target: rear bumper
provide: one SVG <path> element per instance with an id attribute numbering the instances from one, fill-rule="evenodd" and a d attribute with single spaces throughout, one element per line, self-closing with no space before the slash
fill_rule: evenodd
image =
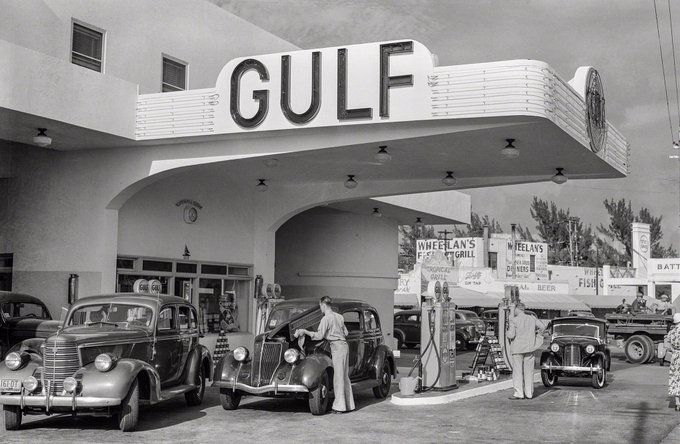
<path id="1" fill-rule="evenodd" d="M 250 394 L 257 395 L 287 393 L 308 393 L 309 391 L 307 387 L 303 385 L 283 384 L 269 384 L 264 386 L 254 387 L 243 383 L 222 381 L 215 381 L 211 386 L 216 387 L 237 390 Z"/>
<path id="2" fill-rule="evenodd" d="M 599 372 L 602 368 L 599 366 L 559 366 L 548 364 L 544 364 L 540 366 L 542 370 L 556 371 L 579 372 L 587 372 L 591 373 Z"/>
<path id="3" fill-rule="evenodd" d="M 69 396 L 41 395 L 34 395 L 28 396 L 23 392 L 16 394 L 10 394 L 0 395 L 0 405 L 6 405 L 19 406 L 23 409 L 25 407 L 36 407 L 45 409 L 47 411 L 54 407 L 63 408 L 69 408 L 73 411 L 80 409 L 103 408 L 121 405 L 121 398 L 115 398 L 91 397 Z"/>

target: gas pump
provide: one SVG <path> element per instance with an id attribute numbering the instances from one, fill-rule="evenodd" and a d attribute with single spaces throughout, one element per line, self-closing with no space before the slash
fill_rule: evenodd
<path id="1" fill-rule="evenodd" d="M 503 351 L 503 357 L 505 360 L 507 367 L 512 371 L 512 361 L 510 353 L 510 344 L 506 334 L 508 329 L 509 318 L 514 315 L 513 311 L 516 304 L 520 302 L 519 287 L 515 286 L 505 286 L 505 296 L 499 305 L 498 312 L 498 339 Z"/>
<path id="2" fill-rule="evenodd" d="M 427 298 L 421 309 L 421 355 L 420 359 L 421 365 L 421 392 L 432 390 L 444 391 L 457 388 L 456 379 L 455 321 L 454 306 L 450 301 L 448 294 L 448 284 L 435 281 L 428 284 Z"/>

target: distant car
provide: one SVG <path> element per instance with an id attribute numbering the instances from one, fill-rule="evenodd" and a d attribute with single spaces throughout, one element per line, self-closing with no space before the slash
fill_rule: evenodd
<path id="1" fill-rule="evenodd" d="M 492 309 L 488 310 L 485 310 L 478 316 L 488 324 L 491 322 L 494 323 L 498 321 L 498 309 Z M 525 313 L 532 316 L 537 317 L 536 313 L 530 310 L 525 310 Z"/>
<path id="2" fill-rule="evenodd" d="M 5 355 L 12 346 L 26 339 L 35 338 L 46 338 L 58 329 L 59 321 L 53 320 L 48 309 L 42 301 L 36 297 L 20 293 L 0 291 L 0 359 L 3 359 Z"/>
<path id="3" fill-rule="evenodd" d="M 455 331 L 456 349 L 460 351 L 476 346 L 485 330 L 484 322 L 480 320 L 474 312 L 463 310 L 455 310 L 455 320 L 456 326 Z M 406 346 L 408 348 L 412 348 L 420 344 L 421 326 L 421 310 L 405 310 L 395 313 L 394 318 L 394 330 L 393 335 L 397 341 L 398 347 Z"/>
<path id="4" fill-rule="evenodd" d="M 268 319 L 266 332 L 255 337 L 253 353 L 244 347 L 238 347 L 221 359 L 216 365 L 213 386 L 219 388 L 222 407 L 226 410 L 238 409 L 242 395 L 250 395 L 270 397 L 290 397 L 307 399 L 312 414 L 321 415 L 327 413 L 331 406 L 333 371 L 329 341 L 312 341 L 306 336 L 303 346 L 293 335 L 298 328 L 316 330 L 323 316 L 320 310 L 318 298 L 288 299 L 276 305 Z M 397 374 L 392 350 L 383 343 L 383 335 L 377 310 L 372 306 L 360 301 L 334 299 L 332 309 L 342 315 L 349 334 L 346 339 L 349 347 L 349 374 L 353 390 L 372 388 L 375 397 L 381 399 L 388 396 L 392 379 Z"/>
<path id="5" fill-rule="evenodd" d="M 601 319 L 586 317 L 573 316 L 553 319 L 551 323 L 551 342 L 549 348 L 542 353 L 540 362 L 542 383 L 547 387 L 551 387 L 557 384 L 560 377 L 573 377 L 590 378 L 593 388 L 600 389 L 606 386 L 607 380 L 607 373 L 610 369 L 611 363 L 610 351 L 607 345 L 607 322 Z"/>
<path id="6" fill-rule="evenodd" d="M 574 317 L 592 317 L 594 318 L 595 316 L 591 311 L 583 310 L 570 310 L 567 315 L 567 316 Z"/>
<path id="7" fill-rule="evenodd" d="M 137 424 L 140 404 L 152 405 L 183 394 L 188 405 L 198 405 L 202 403 L 207 380 L 211 378 L 212 362 L 208 349 L 199 344 L 199 325 L 196 309 L 181 298 L 167 295 L 153 296 L 146 294 L 116 294 L 83 298 L 70 307 L 64 327 L 46 339 L 29 339 L 13 346 L 0 369 L 0 402 L 4 409 L 4 423 L 7 430 L 20 429 L 23 414 L 80 414 L 102 416 L 115 416 L 121 431 L 133 431 Z"/>

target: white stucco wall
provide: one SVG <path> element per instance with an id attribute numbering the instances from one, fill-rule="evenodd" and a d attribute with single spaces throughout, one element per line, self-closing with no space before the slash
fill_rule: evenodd
<path id="1" fill-rule="evenodd" d="M 372 304 L 378 310 L 385 339 L 391 344 L 393 327 L 394 293 L 398 281 L 397 270 L 398 256 L 397 223 L 389 219 L 343 212 L 323 207 L 319 207 L 294 216 L 276 232 L 276 281 L 282 285 L 284 296 L 288 298 L 329 296 L 362 300 Z"/>
<path id="2" fill-rule="evenodd" d="M 118 243 L 118 254 L 181 259 L 185 243 L 189 248 L 192 260 L 253 264 L 253 207 L 251 202 L 254 191 L 230 182 L 222 176 L 202 174 L 190 171 L 150 185 L 135 195 L 119 210 Z M 201 204 L 203 208 L 198 210 L 198 220 L 192 224 L 185 223 L 183 219 L 183 207 L 175 204 L 183 199 L 191 199 Z"/>

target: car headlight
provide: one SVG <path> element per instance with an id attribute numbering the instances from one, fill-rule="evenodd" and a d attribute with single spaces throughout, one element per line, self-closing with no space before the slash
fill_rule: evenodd
<path id="1" fill-rule="evenodd" d="M 72 393 L 76 391 L 78 383 L 76 379 L 72 377 L 68 377 L 63 380 L 63 386 L 64 390 L 68 393 Z"/>
<path id="2" fill-rule="evenodd" d="M 107 372 L 112 369 L 114 364 L 116 360 L 114 356 L 108 353 L 104 353 L 97 356 L 94 363 L 96 369 L 102 372 Z"/>
<path id="3" fill-rule="evenodd" d="M 5 359 L 5 364 L 7 368 L 13 371 L 17 370 L 21 368 L 24 362 L 24 357 L 20 353 L 16 352 L 12 352 L 7 355 Z"/>
<path id="4" fill-rule="evenodd" d="M 585 349 L 586 351 L 586 353 L 591 354 L 595 352 L 595 347 L 591 344 L 592 345 L 587 345 Z"/>
<path id="5" fill-rule="evenodd" d="M 284 354 L 284 358 L 287 363 L 292 364 L 293 364 L 299 360 L 300 354 L 297 349 L 288 349 Z"/>
<path id="6" fill-rule="evenodd" d="M 240 346 L 236 348 L 235 348 L 233 352 L 234 359 L 239 362 L 241 362 L 245 361 L 248 357 L 249 353 L 247 349 L 247 348 Z"/>
<path id="7" fill-rule="evenodd" d="M 559 350 L 559 345 L 556 343 L 552 343 L 550 347 L 551 351 L 555 352 L 556 354 Z"/>
<path id="8" fill-rule="evenodd" d="M 22 382 L 24 387 L 27 391 L 32 393 L 32 392 L 36 391 L 39 385 L 38 380 L 33 376 L 28 376 Z"/>

